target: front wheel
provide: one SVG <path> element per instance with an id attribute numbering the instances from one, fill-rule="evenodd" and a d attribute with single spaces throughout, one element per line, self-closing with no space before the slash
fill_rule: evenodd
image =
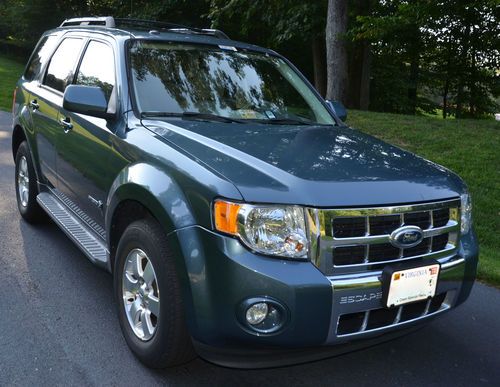
<path id="1" fill-rule="evenodd" d="M 114 289 L 118 307 L 120 325 L 127 343 L 135 355 L 146 365 L 153 368 L 162 368 L 181 364 L 193 359 L 195 355 L 185 321 L 179 282 L 174 264 L 174 257 L 166 241 L 164 233 L 160 226 L 152 219 L 135 221 L 127 227 L 117 247 L 114 275 Z"/>

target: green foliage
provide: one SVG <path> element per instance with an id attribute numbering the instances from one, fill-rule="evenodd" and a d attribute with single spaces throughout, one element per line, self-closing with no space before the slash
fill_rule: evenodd
<path id="1" fill-rule="evenodd" d="M 48 1 L 26 0 L 4 0 L 3 4 L 0 8 L 0 18 L 2 21 L 0 25 L 0 38 L 12 35 L 18 40 L 24 42 L 27 46 L 31 47 L 36 43 L 43 32 L 59 25 L 66 17 L 77 16 L 81 15 L 87 11 L 87 7 L 85 3 L 77 0 L 56 0 Z"/>
<path id="2" fill-rule="evenodd" d="M 480 263 L 478 275 L 481 280 L 500 286 L 500 262 L 497 255 L 500 250 L 500 234 L 494 231 L 500 229 L 500 181 L 498 177 L 500 173 L 500 123 L 492 119 L 484 120 L 445 120 L 428 117 L 357 111 L 353 110 L 349 112 L 348 124 L 367 133 L 422 156 L 446 167 L 457 173 L 465 180 L 471 193 L 473 202 L 473 217 L 480 244 Z"/>
<path id="3" fill-rule="evenodd" d="M 439 106 L 458 117 L 481 117 L 491 113 L 500 108 L 495 101 L 500 92 L 500 77 L 496 72 L 500 66 L 500 31 L 499 22 L 500 8 L 497 1 L 488 0 L 470 1 L 448 0 L 433 1 L 421 0 L 408 1 L 400 0 L 378 2 L 370 15 L 357 17 L 349 32 L 351 39 L 369 39 L 372 43 L 374 57 L 371 108 L 375 110 L 414 113 L 418 110 L 431 111 Z"/>
<path id="4" fill-rule="evenodd" d="M 289 40 L 309 40 L 315 36 L 323 36 L 325 27 L 327 6 L 326 1 L 307 2 L 296 0 L 255 0 L 251 2 L 243 0 L 211 0 L 211 8 L 208 15 L 215 26 L 222 26 L 228 24 L 237 24 L 241 27 L 239 33 L 246 37 L 259 30 L 263 30 L 266 44 L 273 46 Z"/>
<path id="5" fill-rule="evenodd" d="M 16 60 L 11 58 L 8 58 L 2 55 L 0 58 L 0 110 L 10 111 L 12 107 L 12 102 L 14 88 L 24 69 L 24 64 L 23 64 Z"/>
<path id="6" fill-rule="evenodd" d="M 199 26 L 207 23 L 205 16 L 209 11 L 209 0 L 150 0 L 87 0 L 86 3 L 90 14 L 111 15 L 115 17 L 145 19 L 161 21 L 168 21 L 174 23 Z"/>

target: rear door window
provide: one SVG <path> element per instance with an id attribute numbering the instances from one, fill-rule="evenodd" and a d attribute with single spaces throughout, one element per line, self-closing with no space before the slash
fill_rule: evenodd
<path id="1" fill-rule="evenodd" d="M 64 92 L 66 86 L 72 82 L 74 75 L 75 66 L 81 50 L 83 40 L 80 38 L 65 38 L 57 49 L 51 59 L 45 77 L 43 84 L 61 92 Z"/>
<path id="2" fill-rule="evenodd" d="M 115 84 L 115 73 L 113 49 L 108 45 L 104 43 L 96 41 L 91 41 L 87 47 L 84 55 L 77 75 L 76 84 L 81 85 L 100 87 L 104 92 L 107 102 L 109 103 Z"/>
<path id="3" fill-rule="evenodd" d="M 58 35 L 49 35 L 43 37 L 38 44 L 33 53 L 30 60 L 25 72 L 24 77 L 26 80 L 31 81 L 35 79 L 39 76 L 43 66 L 49 58 L 58 39 Z"/>

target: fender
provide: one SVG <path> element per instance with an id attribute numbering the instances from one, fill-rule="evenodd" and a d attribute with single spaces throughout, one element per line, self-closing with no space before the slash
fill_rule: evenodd
<path id="1" fill-rule="evenodd" d="M 135 200 L 147 207 L 160 223 L 167 234 L 178 229 L 197 224 L 190 207 L 190 205 L 183 191 L 175 181 L 164 171 L 156 166 L 142 162 L 133 164 L 129 165 L 123 169 L 115 179 L 109 192 L 106 205 L 105 223 L 107 239 L 110 240 L 111 224 L 114 212 L 121 201 L 128 200 Z"/>

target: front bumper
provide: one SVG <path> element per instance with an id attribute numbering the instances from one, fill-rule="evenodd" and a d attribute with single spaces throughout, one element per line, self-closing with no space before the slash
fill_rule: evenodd
<path id="1" fill-rule="evenodd" d="M 296 363 L 343 352 L 393 337 L 459 305 L 469 296 L 475 276 L 478 256 L 477 242 L 473 232 L 463 236 L 457 253 L 441 260 L 442 266 L 436 294 L 444 294 L 442 303 L 438 308 L 421 316 L 396 323 L 375 326 L 375 328 L 347 334 L 339 334 L 337 330 L 340 316 L 382 309 L 381 291 L 381 272 L 375 272 L 327 277 L 310 262 L 296 262 L 265 257 L 250 252 L 236 239 L 218 234 L 196 226 L 177 231 L 169 236 L 171 246 L 176 247 L 179 253 L 178 269 L 182 279 L 187 321 L 195 345 L 201 355 L 208 360 L 228 366 L 242 366 L 255 367 Z M 287 309 L 288 318 L 282 329 L 272 334 L 265 335 L 253 333 L 243 325 L 237 315 L 242 301 L 254 297 L 267 297 L 279 301 Z M 249 363 L 241 360 L 245 353 L 249 354 Z"/>

